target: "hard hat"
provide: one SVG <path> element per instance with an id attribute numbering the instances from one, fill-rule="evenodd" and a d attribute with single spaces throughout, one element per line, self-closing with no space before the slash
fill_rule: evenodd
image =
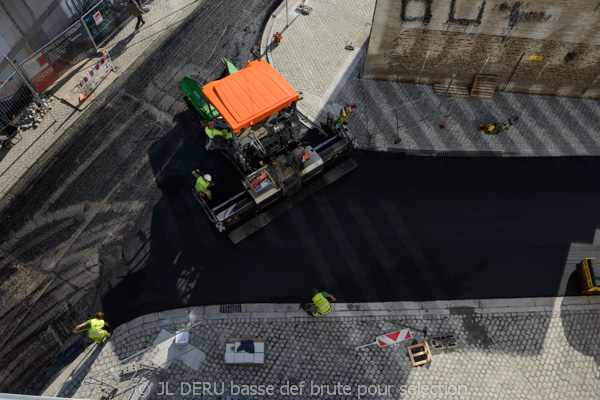
<path id="1" fill-rule="evenodd" d="M 211 175 L 209 174 L 205 174 L 203 178 L 207 181 L 210 182 L 212 179 Z"/>

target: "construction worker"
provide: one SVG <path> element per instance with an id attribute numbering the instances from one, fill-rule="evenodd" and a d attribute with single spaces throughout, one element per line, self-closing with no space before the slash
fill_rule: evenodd
<path id="1" fill-rule="evenodd" d="M 273 36 L 273 40 L 277 45 L 282 39 L 282 34 L 280 32 L 276 32 Z"/>
<path id="2" fill-rule="evenodd" d="M 340 116 L 336 122 L 340 124 L 344 124 L 344 125 L 348 123 L 348 120 L 351 114 L 356 110 L 357 106 L 353 104 L 351 105 L 347 105 L 340 110 Z"/>
<path id="3" fill-rule="evenodd" d="M 216 136 L 221 136 L 228 140 L 232 140 L 232 134 L 229 130 L 225 129 L 221 130 L 222 129 L 216 129 L 213 121 L 208 121 L 205 128 L 205 132 L 210 139 L 212 140 Z"/>
<path id="4" fill-rule="evenodd" d="M 324 292 L 320 292 L 316 289 L 313 289 L 312 293 L 313 295 L 312 301 L 317 308 L 318 309 L 310 314 L 314 317 L 324 315 L 331 311 L 331 305 L 327 299 L 330 298 L 334 303 L 337 299 L 332 295 L 328 293 Z"/>
<path id="5" fill-rule="evenodd" d="M 196 178 L 195 188 L 196 192 L 207 196 L 210 201 L 212 198 L 212 192 L 208 188 L 216 185 L 212 182 L 212 178 L 210 174 L 203 174 L 197 169 L 191 172 Z"/>
<path id="6" fill-rule="evenodd" d="M 73 331 L 73 333 L 78 333 L 81 329 L 85 327 L 88 331 L 88 337 L 99 345 L 103 343 L 106 339 L 110 338 L 111 334 L 105 330 L 101 329 L 105 326 L 109 326 L 109 324 L 103 320 L 104 316 L 103 312 L 98 312 L 94 319 L 89 320 L 77 326 Z"/>

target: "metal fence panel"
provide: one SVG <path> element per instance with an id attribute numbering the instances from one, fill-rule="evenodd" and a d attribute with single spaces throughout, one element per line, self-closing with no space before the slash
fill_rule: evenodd
<path id="1" fill-rule="evenodd" d="M 118 2 L 116 1 L 112 4 L 105 0 L 97 3 L 91 7 L 82 15 L 81 19 L 86 25 L 94 41 L 98 47 L 102 47 L 107 41 L 115 35 L 119 27 L 127 21 L 132 16 L 125 2 Z"/>
<path id="2" fill-rule="evenodd" d="M 37 51 L 28 58 L 19 64 L 22 70 L 38 92 L 42 92 L 46 89 L 73 66 L 90 54 L 96 52 L 95 44 L 90 37 L 83 22 L 79 21 L 74 24 L 41 49 Z"/>
<path id="3" fill-rule="evenodd" d="M 0 87 L 0 128 L 10 124 L 24 111 L 35 98 L 34 94 L 29 88 L 23 79 L 15 72 Z"/>

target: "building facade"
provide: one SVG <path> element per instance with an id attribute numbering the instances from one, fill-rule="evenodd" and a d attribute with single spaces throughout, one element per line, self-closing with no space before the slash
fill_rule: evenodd
<path id="1" fill-rule="evenodd" d="M 491 0 L 377 0 L 368 50 L 368 60 L 363 67 L 363 73 L 372 75 L 374 79 L 427 83 L 448 83 L 454 70 L 458 71 L 453 85 L 470 87 L 477 73 L 497 75 L 496 90 L 578 97 L 600 98 L 600 0 L 531 0 L 513 1 Z"/>

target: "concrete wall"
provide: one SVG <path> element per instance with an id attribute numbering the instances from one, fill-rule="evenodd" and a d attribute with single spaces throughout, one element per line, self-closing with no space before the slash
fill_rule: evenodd
<path id="1" fill-rule="evenodd" d="M 458 70 L 456 85 L 471 86 L 474 76 L 479 72 L 498 75 L 498 90 L 506 86 L 506 91 L 513 91 L 568 96 L 600 98 L 600 0 L 535 0 L 513 1 L 491 0 L 377 0 L 368 52 L 368 60 L 363 71 L 366 75 L 370 71 L 375 79 L 395 80 L 407 82 L 447 83 L 454 70 Z M 543 57 L 536 61 L 532 56 Z"/>
<path id="2" fill-rule="evenodd" d="M 8 78 L 14 71 L 4 58 L 5 54 L 12 60 L 22 61 L 38 49 L 44 46 L 53 38 L 70 26 L 72 22 L 70 14 L 64 0 L 0 0 L 0 82 Z"/>

